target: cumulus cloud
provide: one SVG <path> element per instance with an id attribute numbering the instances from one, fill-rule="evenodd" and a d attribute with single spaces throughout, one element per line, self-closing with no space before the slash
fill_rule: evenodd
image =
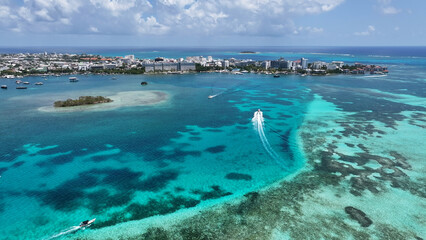
<path id="1" fill-rule="evenodd" d="M 237 34 L 260 36 L 282 36 L 295 33 L 318 33 L 324 31 L 320 26 L 310 27 L 300 27 L 291 20 L 295 17 L 310 14 L 319 14 L 331 11 L 341 4 L 345 0 L 207 0 L 73 0 L 26 0 L 19 2 L 6 1 L 0 4 L 0 29 L 18 30 L 28 32 L 71 33 L 86 34 L 100 33 L 105 34 L 149 35 L 176 34 L 228 35 Z"/>
<path id="2" fill-rule="evenodd" d="M 401 12 L 401 10 L 396 8 L 393 6 L 391 6 L 392 0 L 377 0 L 380 6 L 380 11 L 384 14 L 396 14 L 400 12 Z"/>
<path id="3" fill-rule="evenodd" d="M 400 12 L 400 10 L 395 8 L 396 7 L 390 6 L 382 8 L 383 13 L 386 14 L 396 14 Z"/>
<path id="4" fill-rule="evenodd" d="M 374 26 L 370 25 L 369 25 L 366 31 L 360 32 L 355 32 L 354 35 L 361 36 L 367 36 L 372 34 L 376 30 Z"/>

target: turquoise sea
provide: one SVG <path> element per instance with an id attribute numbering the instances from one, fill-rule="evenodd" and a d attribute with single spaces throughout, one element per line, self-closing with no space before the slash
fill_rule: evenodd
<path id="1" fill-rule="evenodd" d="M 193 209 L 199 211 L 240 199 L 249 192 L 258 191 L 307 169 L 309 159 L 306 145 L 308 139 L 300 137 L 302 127 L 317 126 L 309 131 L 326 142 L 337 134 L 348 138 L 347 142 L 332 143 L 340 152 L 333 156 L 336 160 L 352 162 L 348 168 L 361 163 L 349 157 L 352 146 L 364 141 L 360 132 L 366 131 L 375 136 L 391 130 L 395 142 L 412 128 L 417 129 L 405 144 L 409 148 L 419 146 L 404 155 L 408 162 L 426 156 L 426 147 L 422 141 L 426 136 L 426 54 L 420 56 L 424 48 L 417 51 L 387 48 L 376 54 L 349 48 L 333 52 L 329 49 L 260 49 L 258 54 L 239 54 L 240 49 L 174 50 L 97 49 L 92 52 L 111 56 L 133 54 L 137 57 L 171 57 L 196 55 L 261 59 L 274 59 L 280 57 L 291 59 L 305 57 L 311 60 L 357 62 L 388 66 L 390 73 L 384 76 L 368 75 L 336 75 L 317 77 L 313 76 L 285 75 L 275 79 L 270 75 L 251 74 L 237 75 L 222 73 L 198 73 L 178 75 L 120 75 L 116 76 L 80 75 L 78 83 L 69 83 L 68 76 L 54 77 L 25 77 L 32 84 L 25 90 L 16 90 L 14 79 L 0 79 L 0 83 L 9 85 L 9 89 L 0 91 L 0 226 L 0 239 L 77 239 L 83 237 L 103 239 L 113 228 L 116 234 L 127 232 L 125 225 L 171 215 L 177 220 L 180 213 L 186 214 Z M 65 112 L 54 111 L 51 107 L 54 101 L 78 97 L 83 95 L 116 96 L 121 105 L 110 108 L 94 107 Z M 311 121 L 314 113 L 326 113 L 324 122 L 340 115 L 340 126 L 332 127 L 339 132 L 326 134 L 327 128 Z M 424 182 L 424 164 L 411 163 L 410 171 L 418 171 L 413 181 Z M 377 137 L 367 148 L 383 157 L 381 138 Z M 82 220 L 96 218 L 96 222 L 90 228 L 73 230 Z M 157 102 L 151 99 L 136 103 L 135 98 L 143 99 L 155 92 L 163 97 Z M 344 125 L 344 118 L 350 118 L 371 126 Z M 253 117 L 258 108 L 263 112 L 263 122 L 259 124 Z M 424 186 L 418 195 L 424 211 L 425 197 Z M 426 229 L 413 222 L 412 228 L 418 232 Z M 321 165 L 320 171 L 328 172 L 333 165 Z M 344 176 L 357 175 L 355 170 L 347 173 L 340 171 Z M 425 215 L 420 213 L 419 221 L 424 223 Z M 397 180 L 381 179 L 395 185 Z M 43 87 L 33 84 L 43 80 Z M 149 82 L 147 86 L 140 86 L 141 81 Z M 210 100 L 208 95 L 218 95 Z M 364 190 L 354 187 L 355 192 Z M 401 136 L 398 130 L 402 125 Z M 405 172 L 403 165 L 399 170 Z"/>

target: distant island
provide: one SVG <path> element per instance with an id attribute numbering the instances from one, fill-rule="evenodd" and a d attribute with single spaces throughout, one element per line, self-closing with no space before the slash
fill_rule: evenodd
<path id="1" fill-rule="evenodd" d="M 244 54 L 254 54 L 258 52 L 250 51 L 242 51 L 239 53 Z"/>
<path id="2" fill-rule="evenodd" d="M 113 102 L 111 101 L 114 101 L 109 98 L 104 97 L 100 96 L 92 97 L 94 96 L 82 96 L 77 99 L 73 100 L 74 99 L 68 99 L 64 101 L 58 101 L 54 102 L 54 107 L 70 107 L 75 106 L 88 105 L 104 103 Z"/>

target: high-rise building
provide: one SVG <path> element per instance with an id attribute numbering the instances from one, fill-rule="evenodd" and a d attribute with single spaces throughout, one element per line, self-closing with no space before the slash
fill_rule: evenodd
<path id="1" fill-rule="evenodd" d="M 226 60 L 222 61 L 222 67 L 224 68 L 228 68 L 230 66 L 229 61 L 230 60 Z"/>
<path id="2" fill-rule="evenodd" d="M 301 58 L 301 65 L 302 69 L 306 69 L 307 67 L 307 60 L 309 59 Z"/>

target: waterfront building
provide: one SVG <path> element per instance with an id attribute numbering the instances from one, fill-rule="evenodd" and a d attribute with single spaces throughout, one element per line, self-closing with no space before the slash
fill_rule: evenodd
<path id="1" fill-rule="evenodd" d="M 179 66 L 178 70 L 181 71 L 194 71 L 196 70 L 195 63 L 184 62 L 180 62 L 178 66 Z"/>
<path id="2" fill-rule="evenodd" d="M 301 63 L 301 67 L 302 69 L 306 69 L 307 67 L 307 63 L 308 59 L 303 58 L 302 57 L 300 61 Z"/>
<path id="3" fill-rule="evenodd" d="M 342 61 L 332 61 L 332 64 L 335 64 L 337 67 L 342 68 L 344 64 L 344 62 Z"/>
<path id="4" fill-rule="evenodd" d="M 268 69 L 271 67 L 271 61 L 264 61 L 261 63 L 261 67 L 262 67 L 267 70 Z"/>
<path id="5" fill-rule="evenodd" d="M 154 71 L 163 71 L 163 64 L 160 62 L 155 62 L 154 65 Z"/>
<path id="6" fill-rule="evenodd" d="M 231 65 L 230 64 L 229 60 L 226 60 L 222 61 L 222 66 L 223 68 L 227 68 Z"/>
<path id="7" fill-rule="evenodd" d="M 144 63 L 143 65 L 145 68 L 145 72 L 153 72 L 155 71 L 154 64 L 150 63 Z"/>
<path id="8" fill-rule="evenodd" d="M 177 71 L 178 69 L 178 64 L 176 63 L 162 63 L 162 71 Z"/>
<path id="9" fill-rule="evenodd" d="M 91 65 L 91 69 L 94 70 L 103 70 L 104 69 L 104 65 L 102 64 L 93 64 L 95 65 Z"/>

